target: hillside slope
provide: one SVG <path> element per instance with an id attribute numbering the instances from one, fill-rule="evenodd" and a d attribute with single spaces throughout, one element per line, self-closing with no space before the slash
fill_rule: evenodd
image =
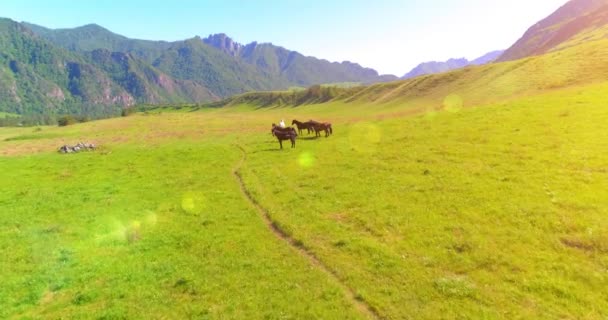
<path id="1" fill-rule="evenodd" d="M 113 52 L 103 49 L 98 49 L 85 53 L 85 56 L 100 69 L 107 73 L 112 80 L 126 90 L 139 103 L 149 103 L 153 104 L 166 103 L 182 103 L 186 101 L 206 101 L 219 99 L 218 97 L 208 89 L 199 83 L 189 80 L 183 80 L 175 79 L 141 60 L 128 53 L 117 52 Z"/>
<path id="2" fill-rule="evenodd" d="M 23 25 L 39 36 L 54 44 L 71 51 L 86 52 L 92 51 L 98 49 L 104 49 L 113 52 L 119 52 L 130 53 L 146 61 L 151 62 L 160 56 L 162 52 L 170 47 L 172 43 L 164 41 L 155 41 L 132 39 L 123 36 L 112 32 L 96 24 L 90 24 L 75 28 L 57 29 L 51 29 L 23 21 Z"/>
<path id="3" fill-rule="evenodd" d="M 528 29 L 524 35 L 497 60 L 504 61 L 515 60 L 534 55 L 546 53 L 571 39 L 578 34 L 598 29 L 608 24 L 608 0 L 571 0 L 552 14 Z"/>
<path id="4" fill-rule="evenodd" d="M 440 74 L 428 75 L 406 80 L 345 89 L 337 88 L 321 88 L 296 92 L 250 93 L 234 97 L 221 103 L 225 105 L 233 105 L 242 103 L 255 104 L 262 106 L 279 105 L 298 105 L 331 101 L 354 102 L 363 102 L 377 104 L 407 105 L 412 108 L 441 109 L 455 101 L 458 106 L 469 106 L 507 100 L 511 98 L 563 88 L 605 81 L 608 73 L 608 39 L 603 38 L 593 41 L 586 41 L 559 51 L 519 60 L 479 66 L 472 66 L 457 70 Z"/>
<path id="5" fill-rule="evenodd" d="M 103 113 L 116 106 L 126 106 L 131 105 L 136 101 L 129 93 L 110 79 L 104 72 L 88 62 L 83 57 L 56 47 L 31 33 L 28 29 L 19 24 L 7 19 L 0 19 L 0 93 L 0 110 L 17 113 L 75 112 L 79 113 L 86 112 L 92 114 Z"/>
<path id="6" fill-rule="evenodd" d="M 116 114 L 122 108 L 139 103 L 177 103 L 216 100 L 220 98 L 200 83 L 186 79 L 176 79 L 157 69 L 140 58 L 129 53 L 111 52 L 105 49 L 98 49 L 88 52 L 72 52 L 57 46 L 37 36 L 27 27 L 4 18 L 0 23 L 0 99 L 0 110 L 22 114 L 47 114 L 70 113 L 98 116 Z"/>

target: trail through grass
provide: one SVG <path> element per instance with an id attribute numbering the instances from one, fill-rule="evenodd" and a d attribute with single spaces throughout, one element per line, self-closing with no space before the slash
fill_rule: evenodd
<path id="1" fill-rule="evenodd" d="M 258 108 L 242 105 L 212 110 L 149 113 L 58 128 L 0 128 L 0 235 L 2 282 L 0 289 L 0 318 L 226 318 L 357 319 L 375 316 L 356 306 L 365 304 L 380 318 L 394 319 L 425 318 L 576 318 L 601 319 L 608 316 L 608 223 L 608 117 L 607 84 L 599 84 L 472 108 L 421 109 L 416 105 L 392 103 L 384 105 L 339 102 L 295 108 Z M 301 135 L 296 149 L 279 151 L 277 141 L 269 134 L 270 123 L 294 118 L 333 121 L 335 132 L 330 138 L 311 139 Z M 97 152 L 61 156 L 55 152 L 58 145 L 86 140 L 102 146 Z M 234 174 L 236 165 L 246 191 L 261 212 L 245 198 Z M 242 146 L 248 158 L 238 167 L 242 154 L 237 145 Z"/>

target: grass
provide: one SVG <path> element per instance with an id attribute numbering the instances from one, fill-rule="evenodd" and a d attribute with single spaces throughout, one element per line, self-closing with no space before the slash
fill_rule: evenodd
<path id="1" fill-rule="evenodd" d="M 338 272 L 348 285 L 358 289 L 362 297 L 389 318 L 604 318 L 608 313 L 607 294 L 602 288 L 608 283 L 608 225 L 605 219 L 608 209 L 608 142 L 608 102 L 603 94 L 608 87 L 603 85 L 588 89 L 577 89 L 520 100 L 512 103 L 448 112 L 429 113 L 410 119 L 390 119 L 368 121 L 339 126 L 333 138 L 303 145 L 294 152 L 271 154 L 262 151 L 266 145 L 261 138 L 248 142 L 248 157 L 245 181 L 258 201 L 266 205 L 274 220 Z"/>
<path id="2" fill-rule="evenodd" d="M 430 95 L 380 102 L 370 97 L 387 95 L 370 87 L 358 98 L 292 108 L 261 108 L 240 104 L 218 109 L 159 109 L 154 112 L 63 127 L 25 128 L 0 128 L 0 234 L 2 282 L 0 289 L 0 318 L 247 318 L 326 319 L 367 318 L 344 291 L 351 290 L 357 300 L 387 319 L 487 318 L 492 319 L 533 318 L 602 319 L 608 317 L 608 222 L 608 117 L 607 82 L 579 87 L 545 89 L 469 109 L 472 90 L 451 96 L 439 89 Z M 335 130 L 333 137 L 316 139 L 301 135 L 296 149 L 278 150 L 278 144 L 269 134 L 269 124 L 285 118 L 332 120 Z M 268 213 L 271 224 L 292 240 L 291 244 L 275 235 L 243 194 L 233 172 L 242 159 L 241 146 L 247 155 L 238 171 L 250 196 Z M 54 152 L 61 144 L 88 140 L 102 146 L 97 152 L 63 155 Z M 323 271 L 292 245 L 315 257 L 330 273 Z"/>
<path id="3" fill-rule="evenodd" d="M 123 143 L 110 151 L 63 156 L 53 153 L 0 159 L 3 170 L 1 182 L 0 244 L 7 250 L 0 260 L 3 284 L 0 288 L 0 317 L 35 318 L 174 318 L 361 318 L 345 300 L 340 290 L 325 274 L 314 269 L 288 246 L 270 235 L 256 213 L 241 196 L 238 186 L 229 174 L 240 155 L 227 140 L 174 142 L 158 147 L 145 147 Z"/>

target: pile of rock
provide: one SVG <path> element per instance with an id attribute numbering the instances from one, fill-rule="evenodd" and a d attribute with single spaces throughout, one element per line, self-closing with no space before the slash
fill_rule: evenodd
<path id="1" fill-rule="evenodd" d="M 92 143 L 87 143 L 79 142 L 79 143 L 73 146 L 65 145 L 59 148 L 58 152 L 63 153 L 75 153 L 83 151 L 92 151 L 96 149 L 96 146 Z"/>

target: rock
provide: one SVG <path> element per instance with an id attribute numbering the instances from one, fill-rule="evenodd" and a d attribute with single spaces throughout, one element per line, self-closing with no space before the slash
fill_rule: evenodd
<path id="1" fill-rule="evenodd" d="M 79 143 L 73 146 L 65 145 L 61 146 L 58 150 L 59 153 L 75 153 L 83 151 L 92 151 L 96 149 L 96 148 L 95 144 L 91 143 L 79 142 Z"/>

